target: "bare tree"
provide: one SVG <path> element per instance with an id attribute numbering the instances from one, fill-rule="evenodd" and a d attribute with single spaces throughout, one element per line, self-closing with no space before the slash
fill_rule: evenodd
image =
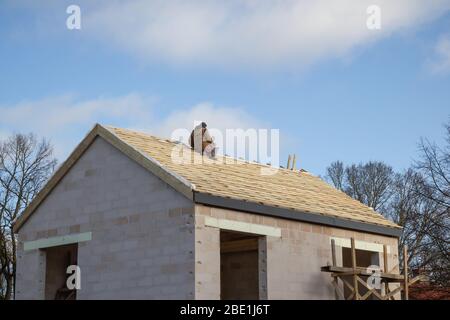
<path id="1" fill-rule="evenodd" d="M 0 264 L 0 299 L 11 299 L 13 294 L 16 266 L 16 239 L 12 229 L 13 223 L 23 210 L 31 201 L 36 195 L 55 168 L 56 162 L 53 156 L 53 149 L 49 142 L 45 140 L 38 141 L 34 134 L 25 135 L 21 134 L 15 134 L 4 141 L 0 141 Z"/>
<path id="2" fill-rule="evenodd" d="M 373 208 L 403 227 L 403 232 L 399 242 L 400 264 L 404 264 L 402 254 L 404 245 L 408 246 L 410 268 L 415 272 L 426 273 L 433 284 L 448 287 L 450 283 L 450 240 L 449 236 L 450 218 L 450 121 L 446 126 L 446 146 L 441 147 L 423 138 L 420 143 L 420 160 L 416 162 L 414 167 L 400 174 L 394 174 L 391 167 L 381 162 L 372 162 L 344 167 L 342 162 L 334 162 L 327 169 L 326 179 L 332 183 L 336 188 L 345 192 L 350 196 Z"/>
<path id="3" fill-rule="evenodd" d="M 326 178 L 333 184 L 335 188 L 339 190 L 344 191 L 344 187 L 345 171 L 343 162 L 339 161 L 334 161 L 327 169 L 327 173 Z"/>
<path id="4" fill-rule="evenodd" d="M 394 174 L 393 169 L 389 166 L 381 162 L 369 162 L 365 164 L 353 164 L 344 168 L 343 162 L 337 161 L 331 164 L 327 169 L 326 179 L 332 183 L 336 188 L 345 192 L 350 196 L 371 207 L 375 210 L 381 210 L 391 196 L 391 190 L 390 188 Z"/>
<path id="5" fill-rule="evenodd" d="M 424 193 L 425 196 L 447 208 L 450 208 L 450 120 L 446 126 L 446 139 L 447 145 L 442 148 L 426 139 L 421 139 L 419 146 L 420 156 L 420 160 L 416 161 L 416 168 L 426 177 L 430 193 Z"/>
<path id="6" fill-rule="evenodd" d="M 448 239 L 447 228 L 441 205 L 422 195 L 428 187 L 423 176 L 412 169 L 408 169 L 404 174 L 397 174 L 393 186 L 393 195 L 386 214 L 389 217 L 395 222 L 403 227 L 403 231 L 399 245 L 401 249 L 406 244 L 408 247 L 408 256 L 409 266 L 413 272 L 427 274 L 434 283 L 443 284 L 448 283 L 449 268 L 448 253 L 445 249 L 445 243 Z M 403 264 L 403 256 L 400 257 L 401 264 Z M 400 250 L 401 255 L 404 250 Z"/>
<path id="7" fill-rule="evenodd" d="M 430 260 L 434 267 L 432 276 L 437 283 L 450 286 L 450 193 L 450 119 L 445 126 L 446 132 L 445 140 L 447 144 L 440 148 L 437 144 L 426 139 L 421 139 L 419 146 L 420 156 L 419 160 L 415 164 L 415 168 L 421 173 L 424 178 L 423 183 L 418 185 L 418 192 L 424 198 L 431 202 L 436 208 L 436 213 L 433 218 L 430 233 L 435 245 L 432 252 L 435 256 Z"/>

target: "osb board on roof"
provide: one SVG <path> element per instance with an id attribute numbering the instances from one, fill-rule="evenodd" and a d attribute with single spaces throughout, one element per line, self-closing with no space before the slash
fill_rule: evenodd
<path id="1" fill-rule="evenodd" d="M 161 139 L 144 133 L 118 128 L 106 127 L 123 141 L 155 160 L 166 169 L 189 181 L 197 192 L 207 193 L 217 196 L 258 203 L 264 205 L 289 209 L 301 212 L 318 214 L 390 227 L 399 228 L 399 226 L 385 218 L 375 211 L 332 187 L 320 179 L 306 172 L 288 170 L 281 168 L 271 175 L 261 175 L 261 168 L 268 168 L 262 164 L 240 161 L 227 162 L 220 155 L 217 160 L 197 161 L 188 164 L 172 160 L 172 153 L 175 146 L 183 149 L 191 157 L 202 157 L 188 148 L 165 139 Z"/>

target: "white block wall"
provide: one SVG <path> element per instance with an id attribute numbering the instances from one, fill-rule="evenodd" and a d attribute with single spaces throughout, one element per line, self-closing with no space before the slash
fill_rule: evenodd
<path id="1" fill-rule="evenodd" d="M 81 268 L 81 289 L 77 295 L 77 299 L 194 299 L 194 210 L 192 202 L 186 198 L 123 154 L 101 138 L 97 138 L 85 153 L 39 207 L 19 232 L 20 243 L 18 252 L 16 294 L 16 299 L 42 299 L 44 295 L 45 271 L 45 252 L 41 250 L 23 251 L 23 242 L 43 238 L 92 231 L 92 240 L 79 244 L 78 255 L 78 263 Z"/>

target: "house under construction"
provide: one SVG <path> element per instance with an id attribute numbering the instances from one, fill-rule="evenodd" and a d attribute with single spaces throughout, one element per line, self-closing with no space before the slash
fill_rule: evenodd
<path id="1" fill-rule="evenodd" d="M 374 297 L 400 298 L 399 292 L 405 285 L 398 266 L 398 238 L 402 229 L 370 208 L 342 193 L 308 172 L 281 168 L 272 174 L 261 174 L 262 164 L 218 157 L 187 163 L 174 160 L 173 155 L 181 152 L 191 159 L 202 156 L 183 145 L 135 131 L 96 125 L 61 166 L 15 224 L 19 240 L 17 263 L 16 299 L 324 299 Z M 367 268 L 377 264 L 383 271 L 383 287 L 371 290 L 362 283 L 370 276 Z M 81 289 L 72 291 L 66 288 L 67 269 L 68 265 L 78 265 L 81 271 Z"/>

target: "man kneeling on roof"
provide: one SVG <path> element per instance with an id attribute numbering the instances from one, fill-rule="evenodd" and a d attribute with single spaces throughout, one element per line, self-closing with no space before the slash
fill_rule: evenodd
<path id="1" fill-rule="evenodd" d="M 190 136 L 190 144 L 192 149 L 201 154 L 205 154 L 209 157 L 215 158 L 216 147 L 210 134 L 207 128 L 207 124 L 204 122 L 202 122 L 193 129 Z"/>

